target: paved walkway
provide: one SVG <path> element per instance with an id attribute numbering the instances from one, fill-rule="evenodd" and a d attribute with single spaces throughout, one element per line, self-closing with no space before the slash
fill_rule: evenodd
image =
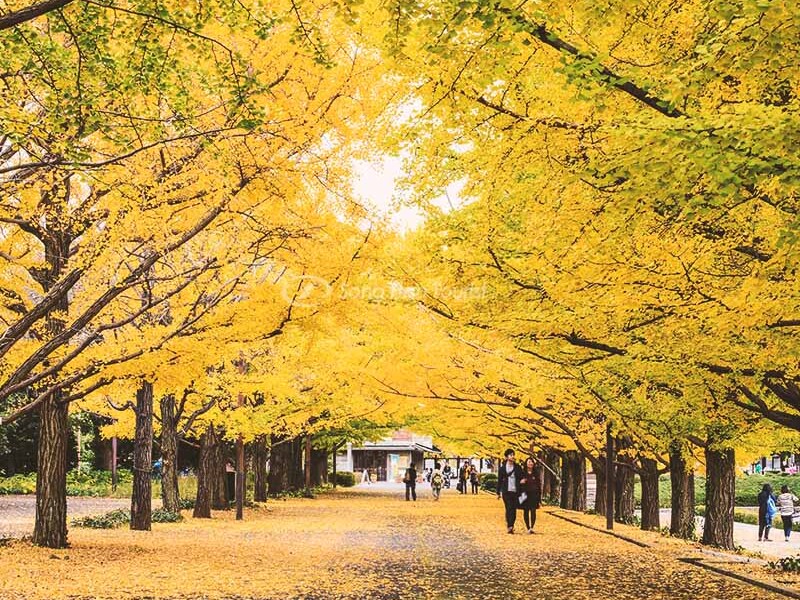
<path id="1" fill-rule="evenodd" d="M 800 555 L 800 532 L 793 532 L 790 537 L 790 542 L 785 542 L 782 529 L 772 529 L 770 534 L 771 542 L 758 542 L 758 526 L 749 524 L 734 522 L 734 543 L 748 551 L 763 554 L 766 559 L 778 558 Z M 670 509 L 660 509 L 660 527 L 669 527 L 671 514 Z M 702 535 L 703 517 L 697 517 L 697 529 L 698 535 Z"/>
<path id="2" fill-rule="evenodd" d="M 35 514 L 35 495 L 0 495 L 0 538 L 7 537 L 22 537 L 33 533 Z M 67 505 L 68 519 L 81 516 L 101 514 L 108 511 L 121 508 L 130 509 L 130 499 L 97 498 L 89 497 L 69 497 Z M 154 500 L 154 508 L 160 506 L 161 500 Z"/>
<path id="3" fill-rule="evenodd" d="M 647 533 L 665 546 L 645 549 L 542 512 L 534 535 L 505 533 L 502 504 L 492 494 L 462 496 L 448 489 L 438 503 L 431 500 L 428 485 L 418 485 L 418 502 L 405 502 L 401 485 L 377 485 L 345 490 L 315 498 L 267 502 L 267 509 L 246 512 L 244 522 L 235 522 L 231 513 L 215 513 L 213 520 L 195 520 L 155 526 L 153 532 L 71 530 L 72 549 L 57 552 L 16 543 L 0 550 L 0 599 L 170 598 L 175 599 L 270 599 L 274 598 L 341 599 L 373 598 L 378 600 L 484 598 L 556 600 L 697 599 L 775 600 L 781 596 L 676 560 L 693 552 L 688 545 Z"/>

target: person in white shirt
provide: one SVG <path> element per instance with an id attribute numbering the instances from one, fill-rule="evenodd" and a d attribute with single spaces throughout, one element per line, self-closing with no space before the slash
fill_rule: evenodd
<path id="1" fill-rule="evenodd" d="M 507 449 L 504 454 L 505 460 L 500 466 L 498 471 L 497 492 L 497 497 L 502 498 L 505 506 L 505 512 L 507 531 L 510 535 L 514 533 L 514 527 L 516 519 L 516 512 L 519 506 L 519 498 L 521 490 L 521 481 L 523 477 L 523 473 L 521 467 L 515 463 L 515 452 L 511 449 Z"/>
<path id="2" fill-rule="evenodd" d="M 786 543 L 790 541 L 790 534 L 792 530 L 792 525 L 794 510 L 794 504 L 800 500 L 792 493 L 789 490 L 788 485 L 783 485 L 781 488 L 781 493 L 778 497 L 776 503 L 783 522 L 785 538 Z"/>

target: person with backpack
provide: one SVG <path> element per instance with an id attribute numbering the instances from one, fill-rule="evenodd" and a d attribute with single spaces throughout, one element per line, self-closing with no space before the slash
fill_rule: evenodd
<path id="1" fill-rule="evenodd" d="M 770 541 L 769 534 L 772 524 L 773 519 L 777 510 L 770 483 L 765 483 L 761 491 L 758 496 L 759 513 L 758 517 L 759 525 L 759 534 L 758 541 Z"/>
<path id="2" fill-rule="evenodd" d="M 417 474 L 414 463 L 411 463 L 409 467 L 406 470 L 402 481 L 405 483 L 405 500 L 408 501 L 413 498 L 413 501 L 416 501 L 416 484 Z"/>
<path id="3" fill-rule="evenodd" d="M 438 501 L 440 497 L 444 479 L 443 475 L 441 471 L 440 464 L 436 462 L 433 469 L 430 480 L 433 498 L 436 501 Z"/>
<path id="4" fill-rule="evenodd" d="M 781 490 L 781 494 L 777 497 L 776 504 L 782 519 L 786 543 L 790 541 L 790 534 L 792 530 L 792 526 L 794 510 L 794 504 L 800 500 L 792 493 L 790 491 L 788 485 L 782 485 Z"/>

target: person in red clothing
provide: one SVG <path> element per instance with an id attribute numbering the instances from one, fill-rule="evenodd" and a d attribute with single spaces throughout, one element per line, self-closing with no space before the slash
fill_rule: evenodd
<path id="1" fill-rule="evenodd" d="M 520 504 L 523 509 L 524 522 L 529 534 L 534 534 L 533 530 L 536 520 L 536 510 L 540 507 L 541 497 L 541 483 L 536 468 L 535 460 L 529 456 L 526 461 L 521 480 L 521 487 Z"/>

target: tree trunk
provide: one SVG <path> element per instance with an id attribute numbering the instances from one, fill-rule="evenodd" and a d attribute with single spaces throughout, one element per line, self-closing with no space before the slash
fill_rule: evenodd
<path id="1" fill-rule="evenodd" d="M 561 507 L 569 510 L 582 511 L 586 510 L 586 473 L 585 460 L 582 454 L 575 450 L 571 450 L 564 453 L 562 460 Z"/>
<path id="2" fill-rule="evenodd" d="M 606 505 L 607 501 L 606 486 L 607 482 L 605 462 L 605 455 L 601 455 L 598 461 L 593 463 L 593 468 L 595 475 L 596 486 L 595 499 L 595 506 L 594 508 L 597 515 L 606 516 Z"/>
<path id="3" fill-rule="evenodd" d="M 160 440 L 162 464 L 162 477 L 161 481 L 162 501 L 163 508 L 168 511 L 176 513 L 180 511 L 180 500 L 178 484 L 178 440 L 175 397 L 170 394 L 162 397 L 160 401 L 161 423 L 161 433 Z"/>
<path id="4" fill-rule="evenodd" d="M 327 467 L 328 463 L 328 454 L 327 450 L 322 450 L 312 449 L 312 469 L 311 473 L 312 481 L 312 486 L 320 486 L 328 482 L 328 471 Z"/>
<path id="5" fill-rule="evenodd" d="M 641 476 L 642 494 L 641 509 L 642 513 L 641 522 L 641 528 L 644 530 L 658 530 L 660 526 L 659 474 L 657 462 L 654 459 L 641 457 L 642 471 Z"/>
<path id="6" fill-rule="evenodd" d="M 197 473 L 197 492 L 193 515 L 194 518 L 211 518 L 211 510 L 214 482 L 214 447 L 216 444 L 216 432 L 214 426 L 209 424 L 207 430 L 201 437 L 201 443 L 199 461 Z"/>
<path id="7" fill-rule="evenodd" d="M 252 448 L 254 479 L 254 500 L 257 502 L 266 502 L 267 498 L 267 463 L 268 453 L 266 435 L 260 435 L 255 438 Z"/>
<path id="8" fill-rule="evenodd" d="M 631 459 L 623 457 L 618 457 L 622 464 L 617 464 L 615 471 L 615 505 L 614 509 L 615 513 L 615 521 L 629 524 L 633 522 L 635 511 L 634 484 L 635 474 L 633 467 L 626 463 Z"/>
<path id="9" fill-rule="evenodd" d="M 227 482 L 227 465 L 224 442 L 216 428 L 211 441 L 212 460 L 211 485 L 212 492 L 211 507 L 215 510 L 226 510 L 230 508 L 228 487 Z"/>
<path id="10" fill-rule="evenodd" d="M 686 539 L 694 539 L 695 531 L 694 484 L 694 475 L 689 469 L 680 446 L 673 444 L 670 450 L 671 509 L 670 533 L 675 536 Z"/>
<path id="11" fill-rule="evenodd" d="M 61 394 L 57 392 L 48 396 L 39 409 L 39 420 L 40 424 L 37 463 L 36 511 L 33 544 L 51 548 L 63 548 L 67 546 L 66 481 L 68 426 L 68 406 L 61 402 Z"/>
<path id="12" fill-rule="evenodd" d="M 312 452 L 311 435 L 306 435 L 304 441 L 304 488 L 308 490 L 312 487 Z"/>
<path id="13" fill-rule="evenodd" d="M 274 496 L 285 492 L 298 490 L 302 488 L 304 483 L 304 475 L 302 465 L 302 456 L 303 446 L 301 437 L 289 439 L 273 436 L 270 458 L 270 468 L 268 476 L 268 494 Z"/>
<path id="14" fill-rule="evenodd" d="M 707 477 L 706 482 L 706 507 L 705 522 L 702 539 L 703 544 L 715 546 L 730 550 L 734 549 L 733 533 L 735 486 L 735 457 L 733 449 L 713 450 L 707 448 L 705 452 Z"/>
<path id="15" fill-rule="evenodd" d="M 68 404 L 61 402 L 69 390 L 63 388 L 48 395 L 39 408 L 39 433 L 37 451 L 37 470 L 36 511 L 33 541 L 35 545 L 53 548 L 63 548 L 67 546 L 66 476 L 67 466 L 67 450 L 69 435 Z M 39 280 L 45 292 L 50 291 L 64 271 L 68 260 L 71 236 L 54 228 L 49 235 L 38 239 L 44 244 L 44 257 L 49 268 L 47 274 Z M 45 328 L 47 333 L 54 336 L 64 331 L 65 326 L 64 317 L 69 311 L 69 296 L 65 294 L 45 317 Z M 69 187 L 69 176 L 65 183 Z M 56 217 L 54 224 L 59 223 Z"/>
<path id="16" fill-rule="evenodd" d="M 543 468 L 542 489 L 542 498 L 543 500 L 550 497 L 552 489 L 552 482 L 553 484 L 552 476 L 546 468 Z M 549 466 L 550 450 L 544 452 L 543 462 Z"/>
<path id="17" fill-rule="evenodd" d="M 136 418 L 134 448 L 133 479 L 133 488 L 131 500 L 131 516 L 130 529 L 135 530 L 150 531 L 151 527 L 152 482 L 151 478 L 153 435 L 153 387 L 151 382 L 143 381 L 136 393 Z"/>
<path id="18" fill-rule="evenodd" d="M 546 470 L 546 476 L 549 480 L 549 495 L 544 496 L 549 499 L 551 504 L 558 504 L 560 497 L 560 482 L 556 474 L 561 471 L 560 457 L 558 453 L 552 450 L 549 450 L 547 458 L 547 463 L 551 470 Z"/>

